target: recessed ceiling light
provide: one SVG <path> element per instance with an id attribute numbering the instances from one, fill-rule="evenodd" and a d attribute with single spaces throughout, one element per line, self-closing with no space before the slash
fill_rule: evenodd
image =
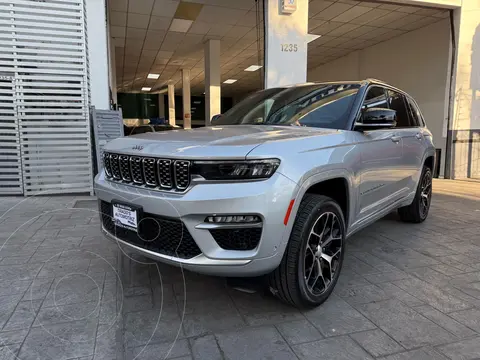
<path id="1" fill-rule="evenodd" d="M 248 67 L 243 71 L 249 71 L 251 72 L 259 70 L 259 69 L 263 67 L 259 65 L 252 65 Z"/>
<path id="2" fill-rule="evenodd" d="M 307 43 L 309 43 L 321 37 L 322 35 L 311 34 L 307 34 Z"/>
<path id="3" fill-rule="evenodd" d="M 178 19 L 174 18 L 172 22 L 169 30 L 173 32 L 179 32 L 186 33 L 189 29 L 191 26 L 193 22 L 192 20 Z"/>
<path id="4" fill-rule="evenodd" d="M 234 79 L 228 79 L 223 82 L 226 84 L 232 84 L 236 82 L 238 80 Z"/>
<path id="5" fill-rule="evenodd" d="M 155 74 L 151 73 L 152 74 L 148 74 L 147 78 L 152 79 L 157 79 L 161 76 L 159 74 Z"/>
<path id="6" fill-rule="evenodd" d="M 151 87 L 142 87 L 142 89 L 140 90 L 145 91 L 150 91 L 151 89 Z"/>

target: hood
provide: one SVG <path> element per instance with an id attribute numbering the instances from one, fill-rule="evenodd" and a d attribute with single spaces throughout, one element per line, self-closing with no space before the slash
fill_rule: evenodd
<path id="1" fill-rule="evenodd" d="M 216 158 L 243 159 L 254 148 L 266 142 L 277 142 L 316 136 L 338 133 L 338 130 L 298 127 L 251 125 L 232 125 L 230 126 L 220 126 L 206 127 L 189 130 L 176 130 L 142 134 L 116 139 L 106 145 L 105 150 L 135 155 L 145 155 L 187 159 L 191 158 Z"/>

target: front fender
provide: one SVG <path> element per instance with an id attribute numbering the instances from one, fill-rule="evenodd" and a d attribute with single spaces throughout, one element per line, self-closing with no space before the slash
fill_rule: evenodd
<path id="1" fill-rule="evenodd" d="M 294 202 L 286 227 L 284 242 L 284 248 L 288 242 L 300 204 L 305 194 L 310 187 L 321 182 L 337 178 L 342 178 L 346 180 L 348 188 L 347 199 L 349 209 L 348 219 L 345 219 L 348 234 L 349 226 L 353 221 L 355 205 L 355 200 L 357 197 L 356 193 L 358 188 L 354 174 L 343 168 L 333 169 L 323 172 L 317 173 L 305 179 L 301 184 L 297 184 L 296 190 L 292 198 Z"/>

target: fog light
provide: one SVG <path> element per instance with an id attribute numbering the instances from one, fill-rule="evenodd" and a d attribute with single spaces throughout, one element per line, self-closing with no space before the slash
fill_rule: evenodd
<path id="1" fill-rule="evenodd" d="M 261 220 L 259 216 L 255 215 L 233 215 L 219 216 L 213 215 L 215 216 L 208 216 L 205 220 L 205 222 L 210 223 L 256 223 L 261 222 Z"/>

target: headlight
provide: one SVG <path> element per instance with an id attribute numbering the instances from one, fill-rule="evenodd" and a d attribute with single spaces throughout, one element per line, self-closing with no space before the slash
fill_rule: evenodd
<path id="1" fill-rule="evenodd" d="M 236 180 L 259 179 L 265 179 L 272 176 L 280 164 L 280 160 L 276 159 L 267 159 L 263 160 L 226 161 L 195 161 L 192 168 L 192 173 L 201 176 L 207 180 Z"/>

